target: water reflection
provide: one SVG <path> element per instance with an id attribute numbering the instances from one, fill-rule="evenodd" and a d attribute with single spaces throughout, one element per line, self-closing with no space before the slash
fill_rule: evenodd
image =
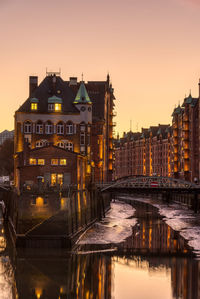
<path id="1" fill-rule="evenodd" d="M 24 259 L 18 258 L 16 265 L 16 281 L 18 293 L 18 298 L 52 298 L 103 299 L 116 298 L 114 299 L 133 298 L 144 298 L 155 299 L 157 298 L 170 299 L 174 298 L 179 299 L 198 299 L 200 295 L 199 285 L 200 281 L 200 266 L 199 262 L 189 258 L 143 257 L 134 256 L 130 257 L 111 256 L 103 254 L 89 254 L 85 255 L 71 255 L 64 259 L 60 259 L 28 258 Z"/>

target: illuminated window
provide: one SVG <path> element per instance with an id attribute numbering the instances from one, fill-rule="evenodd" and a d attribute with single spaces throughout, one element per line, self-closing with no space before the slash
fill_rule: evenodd
<path id="1" fill-rule="evenodd" d="M 55 103 L 55 111 L 61 111 L 61 104 L 59 103 Z"/>
<path id="2" fill-rule="evenodd" d="M 56 185 L 57 179 L 57 175 L 55 174 L 51 174 L 51 185 L 54 186 Z"/>
<path id="3" fill-rule="evenodd" d="M 66 159 L 60 159 L 60 165 L 66 165 Z"/>
<path id="4" fill-rule="evenodd" d="M 32 165 L 36 165 L 37 163 L 36 164 L 36 159 L 34 158 L 30 158 L 29 160 L 29 164 Z"/>
<path id="5" fill-rule="evenodd" d="M 58 159 L 51 159 L 51 165 L 58 165 Z"/>
<path id="6" fill-rule="evenodd" d="M 59 185 L 63 185 L 63 174 L 57 174 L 57 182 Z"/>
<path id="7" fill-rule="evenodd" d="M 37 110 L 37 103 L 31 103 L 31 110 Z"/>
<path id="8" fill-rule="evenodd" d="M 45 160 L 43 159 L 38 159 L 38 165 L 45 165 Z"/>

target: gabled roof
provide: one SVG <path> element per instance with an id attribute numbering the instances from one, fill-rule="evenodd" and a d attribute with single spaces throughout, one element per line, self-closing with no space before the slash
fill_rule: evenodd
<path id="1" fill-rule="evenodd" d="M 83 84 L 83 80 L 81 83 L 75 99 L 73 103 L 76 104 L 86 104 L 84 103 L 90 104 L 92 103 L 88 94 L 84 83 Z"/>

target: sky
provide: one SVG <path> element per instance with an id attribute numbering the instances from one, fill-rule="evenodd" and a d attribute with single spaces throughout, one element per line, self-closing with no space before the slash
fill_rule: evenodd
<path id="1" fill-rule="evenodd" d="M 84 81 L 105 80 L 109 71 L 115 92 L 116 102 L 116 132 L 122 133 L 131 129 L 135 131 L 153 125 L 171 123 L 171 115 L 175 106 L 182 102 L 185 96 L 191 91 L 194 98 L 199 96 L 198 85 L 200 74 L 200 0 L 83 0 L 70 1 L 63 0 L 0 0 L 0 96 L 1 100 L 0 119 L 0 131 L 6 129 L 10 130 L 14 128 L 14 113 L 28 97 L 28 84 L 30 75 L 37 75 L 40 83 L 46 75 L 46 68 L 50 71 L 58 71 L 61 67 L 61 77 L 66 80 L 71 76 L 77 76 L 81 81 L 81 74 L 84 73 Z"/>

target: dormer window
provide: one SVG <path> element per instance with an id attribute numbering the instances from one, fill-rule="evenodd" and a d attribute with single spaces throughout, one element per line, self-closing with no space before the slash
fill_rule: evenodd
<path id="1" fill-rule="evenodd" d="M 38 106 L 37 107 L 37 103 L 31 103 L 31 110 L 35 110 L 33 111 L 37 110 Z"/>
<path id="2" fill-rule="evenodd" d="M 62 101 L 63 103 L 62 99 L 54 95 L 55 96 L 53 96 L 49 98 L 48 99 L 48 110 L 51 111 L 58 112 L 62 111 Z"/>
<path id="3" fill-rule="evenodd" d="M 32 98 L 30 99 L 31 105 L 31 111 L 37 111 L 38 107 L 38 102 L 40 101 L 36 98 Z"/>
<path id="4" fill-rule="evenodd" d="M 59 103 L 55 103 L 55 111 L 59 112 L 59 111 L 63 110 L 61 109 L 62 107 L 60 103 Z"/>

